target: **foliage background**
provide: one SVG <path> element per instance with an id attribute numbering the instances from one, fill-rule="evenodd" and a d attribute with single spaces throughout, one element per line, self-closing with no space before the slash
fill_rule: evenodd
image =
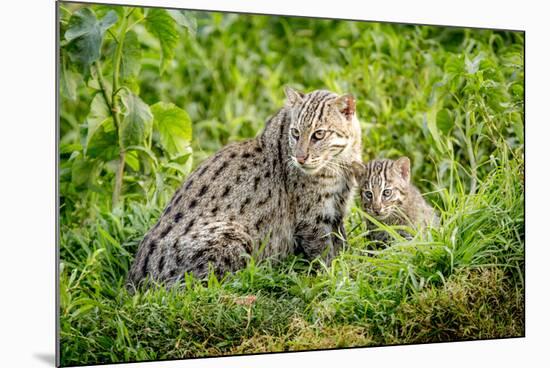
<path id="1" fill-rule="evenodd" d="M 444 341 L 517 336 L 524 335 L 524 242 L 523 33 L 514 32 L 298 18 L 139 9 L 96 5 L 60 4 L 60 26 L 60 280 L 61 364 L 84 364 L 272 351 Z M 412 159 L 414 181 L 442 215 L 443 226 L 406 242 L 398 238 L 392 247 L 374 251 L 364 239 L 363 212 L 354 205 L 346 222 L 350 244 L 333 263 L 313 272 L 314 265 L 293 257 L 280 266 L 252 260 L 246 269 L 218 281 L 213 275 L 205 284 L 189 278 L 184 290 L 156 289 L 129 295 L 122 284 L 141 237 L 159 216 L 165 203 L 192 168 L 227 143 L 252 137 L 262 129 L 264 121 L 283 104 L 285 84 L 307 91 L 319 88 L 354 93 L 363 130 L 364 159 L 408 155 Z M 120 195 L 114 198 L 119 177 Z M 119 176 L 122 151 L 124 168 Z"/>

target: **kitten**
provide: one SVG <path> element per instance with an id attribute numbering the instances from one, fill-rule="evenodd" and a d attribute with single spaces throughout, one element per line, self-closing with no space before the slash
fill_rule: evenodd
<path id="1" fill-rule="evenodd" d="M 404 225 L 422 228 L 428 226 L 437 226 L 438 218 L 433 208 L 426 202 L 417 188 L 411 183 L 410 172 L 410 160 L 406 157 L 402 157 L 396 160 L 382 159 L 370 161 L 363 166 L 354 164 L 354 169 L 358 178 L 361 197 L 361 202 L 363 210 L 380 222 L 389 225 Z M 367 219 L 368 237 L 372 240 L 387 243 L 390 239 L 390 235 L 384 231 L 373 231 L 378 227 Z M 411 239 L 411 235 L 402 230 L 397 231 L 407 239 Z"/>
<path id="2" fill-rule="evenodd" d="M 327 262 L 341 250 L 342 240 L 335 233 L 345 236 L 343 220 L 357 183 L 351 168 L 351 163 L 360 159 L 361 145 L 360 125 L 355 115 L 355 101 L 350 95 L 339 96 L 329 91 L 319 90 L 305 94 L 286 88 L 287 103 L 277 114 L 268 120 L 262 133 L 254 139 L 226 146 L 204 162 L 190 175 L 176 192 L 158 222 L 146 235 L 140 245 L 128 276 L 128 285 L 136 285 L 146 278 L 172 283 L 183 278 L 186 271 L 200 278 L 207 276 L 210 264 L 217 276 L 245 267 L 246 257 L 254 252 L 265 239 L 269 241 L 258 258 L 272 257 L 277 260 L 300 251 L 308 260 L 321 256 Z"/>

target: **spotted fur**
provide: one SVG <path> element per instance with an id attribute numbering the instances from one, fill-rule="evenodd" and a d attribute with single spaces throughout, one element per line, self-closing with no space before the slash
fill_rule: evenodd
<path id="1" fill-rule="evenodd" d="M 128 276 L 128 284 L 134 286 L 149 278 L 169 284 L 183 278 L 186 271 L 202 278 L 208 273 L 210 266 L 219 275 L 241 269 L 246 263 L 246 257 L 256 251 L 266 239 L 267 244 L 258 256 L 262 259 L 268 257 L 277 260 L 300 251 L 309 259 L 321 256 L 326 262 L 336 255 L 342 247 L 342 239 L 345 235 L 343 219 L 357 183 L 351 169 L 351 162 L 360 160 L 361 134 L 353 99 L 350 95 L 339 96 L 328 91 L 320 90 L 305 94 L 287 88 L 287 104 L 268 120 L 262 133 L 256 138 L 243 142 L 230 144 L 205 161 L 193 172 L 176 192 L 157 224 L 146 235 L 140 245 Z"/>

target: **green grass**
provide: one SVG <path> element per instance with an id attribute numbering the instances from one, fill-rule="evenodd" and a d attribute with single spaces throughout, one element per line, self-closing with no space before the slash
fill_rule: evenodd
<path id="1" fill-rule="evenodd" d="M 442 227 L 415 235 L 412 241 L 397 239 L 391 247 L 375 251 L 365 239 L 364 214 L 355 202 L 346 220 L 349 240 L 343 252 L 328 265 L 292 257 L 279 264 L 251 260 L 246 268 L 219 281 L 212 275 L 204 282 L 188 277 L 183 289 L 154 288 L 131 295 L 122 285 L 142 235 L 153 225 L 184 175 L 166 170 L 152 173 L 143 167 L 127 169 L 123 190 L 124 206 L 119 211 L 110 211 L 113 171 L 107 164 L 84 189 L 71 182 L 70 147 L 78 147 L 81 123 L 86 117 L 92 96 L 89 86 L 79 84 L 77 100 L 61 97 L 60 313 L 61 365 L 68 365 L 342 347 L 449 341 L 524 336 L 523 37 L 520 33 L 288 18 L 252 17 L 218 14 L 197 16 L 198 26 L 196 37 L 183 32 L 174 61 L 163 76 L 159 77 L 156 46 L 139 27 L 135 31 L 146 40 L 138 84 L 141 96 L 149 104 L 162 100 L 182 106 L 193 120 L 193 167 L 227 143 L 255 136 L 269 115 L 282 106 L 284 83 L 309 91 L 320 87 L 354 94 L 363 131 L 364 159 L 409 155 L 413 164 L 413 179 L 440 214 Z"/>

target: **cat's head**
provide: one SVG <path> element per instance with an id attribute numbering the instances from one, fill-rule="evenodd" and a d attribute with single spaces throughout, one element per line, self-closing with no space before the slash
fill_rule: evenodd
<path id="1" fill-rule="evenodd" d="M 324 90 L 317 90 L 307 94 L 299 92 L 287 87 L 285 92 L 291 119 L 288 135 L 290 151 L 290 158 L 293 164 L 304 172 L 313 175 L 325 168 L 334 172 L 338 172 L 353 161 L 359 155 L 361 134 L 358 120 L 355 115 L 355 101 L 352 95 L 340 95 Z"/>
<path id="2" fill-rule="evenodd" d="M 400 216 L 401 208 L 407 194 L 410 183 L 410 161 L 408 157 L 402 157 L 396 160 L 384 159 L 380 159 L 369 161 L 360 169 L 355 166 L 355 172 L 359 182 L 362 208 L 366 212 L 377 219 L 382 220 L 392 216 Z"/>

